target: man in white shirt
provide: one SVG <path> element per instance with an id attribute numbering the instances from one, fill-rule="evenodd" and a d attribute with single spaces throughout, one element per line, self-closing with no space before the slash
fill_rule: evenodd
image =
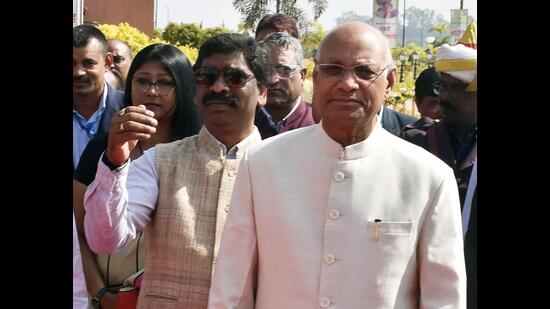
<path id="1" fill-rule="evenodd" d="M 73 171 L 77 166 L 81 155 L 89 141 L 95 137 L 98 133 L 107 131 L 111 119 L 116 112 L 123 108 L 123 93 L 110 87 L 105 81 L 104 74 L 112 65 L 112 54 L 107 51 L 107 40 L 101 31 L 90 25 L 80 25 L 73 28 Z"/>
<path id="2" fill-rule="evenodd" d="M 256 110 L 265 104 L 269 69 L 266 52 L 251 38 L 245 35 L 228 33 L 208 38 L 200 48 L 194 75 L 196 86 L 195 102 L 205 125 L 199 134 L 171 143 L 158 145 L 146 151 L 139 159 L 129 164 L 129 154 L 140 139 L 147 139 L 157 126 L 152 111 L 146 110 L 143 105 L 126 107 L 113 121 L 107 149 L 99 163 L 95 181 L 88 187 L 84 202 L 86 212 L 84 225 L 89 247 L 96 253 L 115 253 L 136 237 L 136 233 L 145 229 L 145 270 L 137 308 L 206 308 L 212 271 L 217 259 L 217 252 L 239 162 L 247 148 L 262 139 L 253 123 Z"/>
<path id="3" fill-rule="evenodd" d="M 443 162 L 419 147 L 398 138 L 382 128 L 378 122 L 378 112 L 396 82 L 396 76 L 387 40 L 377 29 L 362 22 L 350 22 L 334 29 L 322 40 L 315 62 L 313 76 L 315 99 L 322 117 L 321 123 L 273 137 L 251 148 L 241 162 L 229 213 L 225 226 L 218 260 L 210 293 L 209 308 L 387 308 L 466 308 L 466 279 L 458 191 L 452 170 Z"/>

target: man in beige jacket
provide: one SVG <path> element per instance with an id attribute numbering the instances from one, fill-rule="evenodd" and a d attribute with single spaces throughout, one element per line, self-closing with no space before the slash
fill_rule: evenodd
<path id="1" fill-rule="evenodd" d="M 216 262 L 217 252 L 239 162 L 247 148 L 261 140 L 259 132 L 253 124 L 256 110 L 265 104 L 269 72 L 268 55 L 253 39 L 244 35 L 227 33 L 208 38 L 201 47 L 194 68 L 194 76 L 184 76 L 196 82 L 195 102 L 205 125 L 197 135 L 167 144 L 159 144 L 148 150 L 137 160 L 129 164 L 129 154 L 139 139 L 147 139 L 157 126 L 152 111 L 145 109 L 143 105 L 126 107 L 112 123 L 108 146 L 99 164 L 95 180 L 87 189 L 84 202 L 86 213 L 84 222 L 86 235 L 90 248 L 97 253 L 115 253 L 136 237 L 136 233 L 145 229 L 145 270 L 138 301 L 138 308 L 162 309 L 167 308 L 206 308 L 213 266 Z M 150 86 L 158 86 L 158 81 L 150 81 Z"/>
<path id="2" fill-rule="evenodd" d="M 222 239 L 219 257 L 210 291 L 209 308 L 283 308 L 288 309 L 315 308 L 368 309 L 383 308 L 466 308 L 466 281 L 458 191 L 452 170 L 443 162 L 423 149 L 402 140 L 383 129 L 377 120 L 379 110 L 395 84 L 396 76 L 387 41 L 378 30 L 362 22 L 352 22 L 337 27 L 326 36 L 320 46 L 313 75 L 315 97 L 323 119 L 320 124 L 294 130 L 266 140 L 251 148 L 242 160 Z"/>

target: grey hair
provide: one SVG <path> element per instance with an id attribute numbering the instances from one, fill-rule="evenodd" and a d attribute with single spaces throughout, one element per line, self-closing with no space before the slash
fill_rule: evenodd
<path id="1" fill-rule="evenodd" d="M 284 48 L 284 49 L 292 51 L 294 55 L 296 61 L 299 66 L 303 68 L 304 66 L 303 51 L 302 46 L 299 40 L 286 33 L 282 32 L 274 32 L 265 38 L 262 42 L 267 46 L 271 48 L 276 47 Z"/>

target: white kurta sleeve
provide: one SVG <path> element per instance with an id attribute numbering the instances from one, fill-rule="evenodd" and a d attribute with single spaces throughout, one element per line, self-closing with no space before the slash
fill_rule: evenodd
<path id="1" fill-rule="evenodd" d="M 84 199 L 84 206 L 86 211 L 84 221 L 84 226 L 86 238 L 91 249 L 96 253 L 105 254 L 117 253 L 136 237 L 136 233 L 144 229 L 147 223 L 151 220 L 151 216 L 156 206 L 158 195 L 158 183 L 155 162 L 155 152 L 153 148 L 144 153 L 141 157 L 118 170 L 111 171 L 100 159 L 95 179 L 88 187 Z"/>
<path id="2" fill-rule="evenodd" d="M 459 197 L 456 181 L 452 170 L 448 168 L 434 196 L 431 207 L 429 209 L 420 233 L 418 253 L 420 281 L 420 308 L 466 308 L 466 278 Z"/>
<path id="3" fill-rule="evenodd" d="M 218 262 L 216 266 L 210 292 L 208 308 L 229 308 L 250 309 L 254 308 L 254 292 L 256 283 L 257 251 L 257 239 L 254 215 L 254 206 L 252 182 L 246 154 L 241 161 L 236 180 L 229 212 L 225 224 L 218 257 Z"/>

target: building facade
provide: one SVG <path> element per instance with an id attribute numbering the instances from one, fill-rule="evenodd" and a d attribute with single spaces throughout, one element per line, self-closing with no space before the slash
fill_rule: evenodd
<path id="1" fill-rule="evenodd" d="M 93 24 L 117 24 L 125 22 L 152 37 L 154 33 L 155 11 L 155 0 L 84 0 L 84 23 Z"/>

